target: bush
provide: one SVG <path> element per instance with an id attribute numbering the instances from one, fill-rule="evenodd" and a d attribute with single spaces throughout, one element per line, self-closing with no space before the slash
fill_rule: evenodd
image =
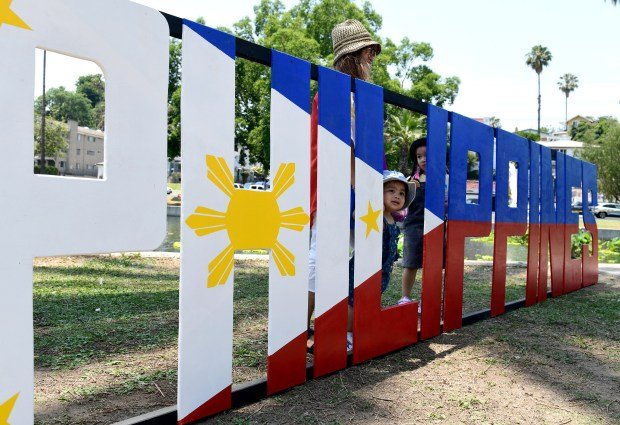
<path id="1" fill-rule="evenodd" d="M 172 183 L 181 183 L 181 173 L 179 172 L 172 172 L 169 178 L 169 182 Z"/>
<path id="2" fill-rule="evenodd" d="M 50 175 L 59 175 L 59 169 L 53 166 L 46 166 L 43 174 Z M 34 165 L 34 173 L 37 174 L 41 174 L 40 172 L 40 168 L 37 164 L 35 167 Z"/>
<path id="3" fill-rule="evenodd" d="M 592 242 L 592 235 L 587 231 L 583 229 L 580 229 L 579 233 L 571 235 L 571 258 L 575 259 L 576 258 L 581 258 L 581 249 L 582 245 L 590 245 Z"/>

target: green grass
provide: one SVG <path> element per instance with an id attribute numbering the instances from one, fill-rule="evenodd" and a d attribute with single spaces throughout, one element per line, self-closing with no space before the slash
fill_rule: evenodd
<path id="1" fill-rule="evenodd" d="M 178 192 L 181 191 L 181 183 L 167 183 L 167 186 L 173 189 L 173 190 Z"/>

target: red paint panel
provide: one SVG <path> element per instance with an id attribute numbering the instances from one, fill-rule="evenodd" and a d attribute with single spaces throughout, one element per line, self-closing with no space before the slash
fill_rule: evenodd
<path id="1" fill-rule="evenodd" d="M 232 402 L 232 386 L 228 386 L 184 418 L 178 420 L 178 425 L 183 425 L 190 424 L 223 411 L 231 408 Z"/>
<path id="2" fill-rule="evenodd" d="M 537 301 L 538 295 L 539 273 L 541 273 L 540 266 L 540 224 L 530 223 L 529 227 L 528 246 L 527 276 L 526 283 L 526 290 L 525 305 L 528 306 L 534 305 Z M 546 262 L 545 264 L 545 278 L 546 276 Z"/>
<path id="3" fill-rule="evenodd" d="M 464 266 L 464 238 L 471 236 L 488 236 L 491 230 L 491 222 L 476 222 L 449 220 L 447 234 L 446 267 L 444 298 L 444 333 L 461 327 L 462 323 L 463 288 Z"/>
<path id="4" fill-rule="evenodd" d="M 549 272 L 549 244 L 550 224 L 540 224 L 540 253 L 539 262 L 538 285 L 538 293 L 537 300 L 539 303 L 545 301 L 547 298 L 547 292 Z"/>
<path id="5" fill-rule="evenodd" d="M 582 261 L 579 259 L 571 259 L 571 235 L 579 232 L 579 228 L 578 224 L 566 224 L 564 227 L 564 233 L 565 237 L 564 242 L 564 293 L 566 293 L 581 289 L 582 285 L 582 272 L 581 267 Z"/>
<path id="6" fill-rule="evenodd" d="M 287 389 L 305 382 L 306 378 L 306 350 L 307 332 L 305 331 L 280 349 L 267 358 L 267 394 L 270 395 Z"/>
<path id="7" fill-rule="evenodd" d="M 441 307 L 443 278 L 442 271 L 443 267 L 444 245 L 444 223 L 425 235 L 423 243 L 424 248 L 423 253 L 423 262 L 421 292 L 421 299 L 424 300 L 421 318 L 421 339 L 427 339 L 439 335 L 441 331 Z"/>
<path id="8" fill-rule="evenodd" d="M 418 306 L 417 302 L 381 309 L 381 270 L 367 280 L 355 288 L 354 306 L 353 351 L 353 363 L 356 364 L 412 344 L 417 341 L 417 312 Z"/>
<path id="9" fill-rule="evenodd" d="M 496 222 L 494 229 L 494 245 L 492 281 L 491 300 L 491 317 L 503 314 L 505 309 L 506 264 L 507 258 L 507 237 L 511 235 L 524 235 L 527 228 L 527 223 L 514 223 Z"/>
<path id="10" fill-rule="evenodd" d="M 548 225 L 548 238 L 550 253 L 551 277 L 552 297 L 558 297 L 564 293 L 564 225 L 560 224 Z"/>
<path id="11" fill-rule="evenodd" d="M 315 318 L 314 358 L 313 371 L 315 378 L 326 375 L 345 368 L 347 364 L 346 336 L 348 304 L 347 305 L 348 298 L 345 298 L 323 314 Z"/>
<path id="12" fill-rule="evenodd" d="M 583 286 L 589 286 L 598 282 L 598 276 L 599 272 L 598 267 L 598 232 L 597 225 L 585 223 L 585 227 L 592 235 L 592 255 L 589 254 L 588 247 L 586 246 L 582 248 L 582 278 Z"/>

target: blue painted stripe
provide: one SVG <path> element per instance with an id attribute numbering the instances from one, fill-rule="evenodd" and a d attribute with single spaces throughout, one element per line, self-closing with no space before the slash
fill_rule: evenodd
<path id="1" fill-rule="evenodd" d="M 586 207 L 589 203 L 588 192 L 591 192 L 592 203 L 590 205 L 597 205 L 597 169 L 595 165 L 586 161 L 582 161 L 582 197 L 583 219 L 585 223 L 592 224 L 596 224 L 596 221 L 591 211 Z"/>
<path id="2" fill-rule="evenodd" d="M 344 143 L 350 146 L 351 142 L 351 106 L 350 101 L 351 78 L 347 75 L 338 72 L 324 67 L 319 67 L 318 84 L 318 125 L 326 129 Z"/>
<path id="3" fill-rule="evenodd" d="M 381 174 L 383 170 L 384 143 L 383 128 L 383 114 L 384 108 L 382 87 L 377 86 L 360 80 L 356 80 L 355 107 L 355 151 L 356 157 L 360 159 Z"/>
<path id="4" fill-rule="evenodd" d="M 182 24 L 191 29 L 200 36 L 234 60 L 236 57 L 236 40 L 234 36 L 230 34 L 199 24 L 190 20 L 184 19 Z"/>
<path id="5" fill-rule="evenodd" d="M 491 221 L 492 205 L 493 160 L 494 134 L 493 128 L 466 117 L 452 113 L 450 164 L 449 211 L 449 219 L 478 222 L 486 222 Z M 480 158 L 479 169 L 479 185 L 478 204 L 466 204 L 467 156 L 468 150 L 478 153 Z"/>
<path id="6" fill-rule="evenodd" d="M 565 201 L 566 221 L 567 224 L 579 224 L 579 215 L 573 212 L 571 207 L 572 201 L 572 187 L 581 188 L 582 184 L 582 166 L 580 160 L 571 156 L 566 156 L 565 159 L 566 167 L 565 165 L 566 173 L 566 195 L 564 201 Z"/>
<path id="7" fill-rule="evenodd" d="M 276 50 L 272 50 L 272 88 L 310 115 L 311 110 L 310 89 L 310 63 Z"/>
<path id="8" fill-rule="evenodd" d="M 567 224 L 567 214 L 568 212 L 566 206 L 566 155 L 556 151 L 556 193 L 556 224 Z"/>
<path id="9" fill-rule="evenodd" d="M 438 217 L 443 218 L 445 215 L 445 185 L 446 173 L 447 133 L 448 111 L 430 104 L 428 105 L 427 128 L 427 156 L 426 169 L 427 177 L 425 203 L 425 208 Z"/>
<path id="10" fill-rule="evenodd" d="M 496 222 L 519 223 L 525 223 L 527 219 L 528 191 L 529 143 L 526 139 L 512 133 L 499 129 L 497 130 L 496 149 L 496 201 L 495 205 L 496 217 Z M 510 194 L 517 197 L 517 207 L 508 207 L 509 197 L 509 173 L 511 161 L 517 163 L 517 193 Z"/>
<path id="11" fill-rule="evenodd" d="M 556 224 L 556 212 L 554 202 L 555 198 L 554 181 L 552 172 L 551 149 L 544 146 L 540 146 L 541 152 L 541 197 L 541 223 L 546 224 Z"/>
<path id="12" fill-rule="evenodd" d="M 530 190 L 529 219 L 530 223 L 536 224 L 540 223 L 540 175 L 541 171 L 540 162 L 540 145 L 534 142 L 530 142 Z"/>

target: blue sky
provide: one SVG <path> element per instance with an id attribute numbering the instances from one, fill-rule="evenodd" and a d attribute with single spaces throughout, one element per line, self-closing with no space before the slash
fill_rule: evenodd
<path id="1" fill-rule="evenodd" d="M 594 116 L 609 115 L 620 118 L 620 57 L 617 44 L 620 39 L 620 6 L 613 6 L 609 0 L 525 0 L 517 1 L 481 0 L 447 0 L 440 2 L 413 0 L 375 0 L 371 2 L 383 19 L 383 26 L 379 34 L 397 41 L 406 36 L 412 40 L 430 42 L 436 54 L 430 64 L 434 70 L 444 76 L 455 75 L 461 78 L 460 91 L 455 103 L 446 108 L 471 117 L 497 116 L 506 130 L 536 128 L 537 84 L 535 71 L 525 65 L 525 56 L 535 44 L 542 44 L 552 52 L 554 58 L 541 75 L 542 106 L 541 121 L 543 126 L 560 128 L 564 120 L 564 94 L 558 90 L 557 82 L 563 73 L 573 73 L 579 77 L 579 88 L 569 96 L 568 118 L 577 114 Z M 192 19 L 203 16 L 208 26 L 230 26 L 244 16 L 253 16 L 253 7 L 260 0 L 228 0 L 221 2 L 198 0 L 134 0 L 139 3 L 182 17 Z M 93 68 L 74 67 L 76 75 L 66 71 L 54 72 L 55 57 L 48 57 L 48 87 L 63 84 L 71 89 L 77 75 L 93 72 Z M 284 0 L 284 4 L 289 7 L 298 1 Z"/>

